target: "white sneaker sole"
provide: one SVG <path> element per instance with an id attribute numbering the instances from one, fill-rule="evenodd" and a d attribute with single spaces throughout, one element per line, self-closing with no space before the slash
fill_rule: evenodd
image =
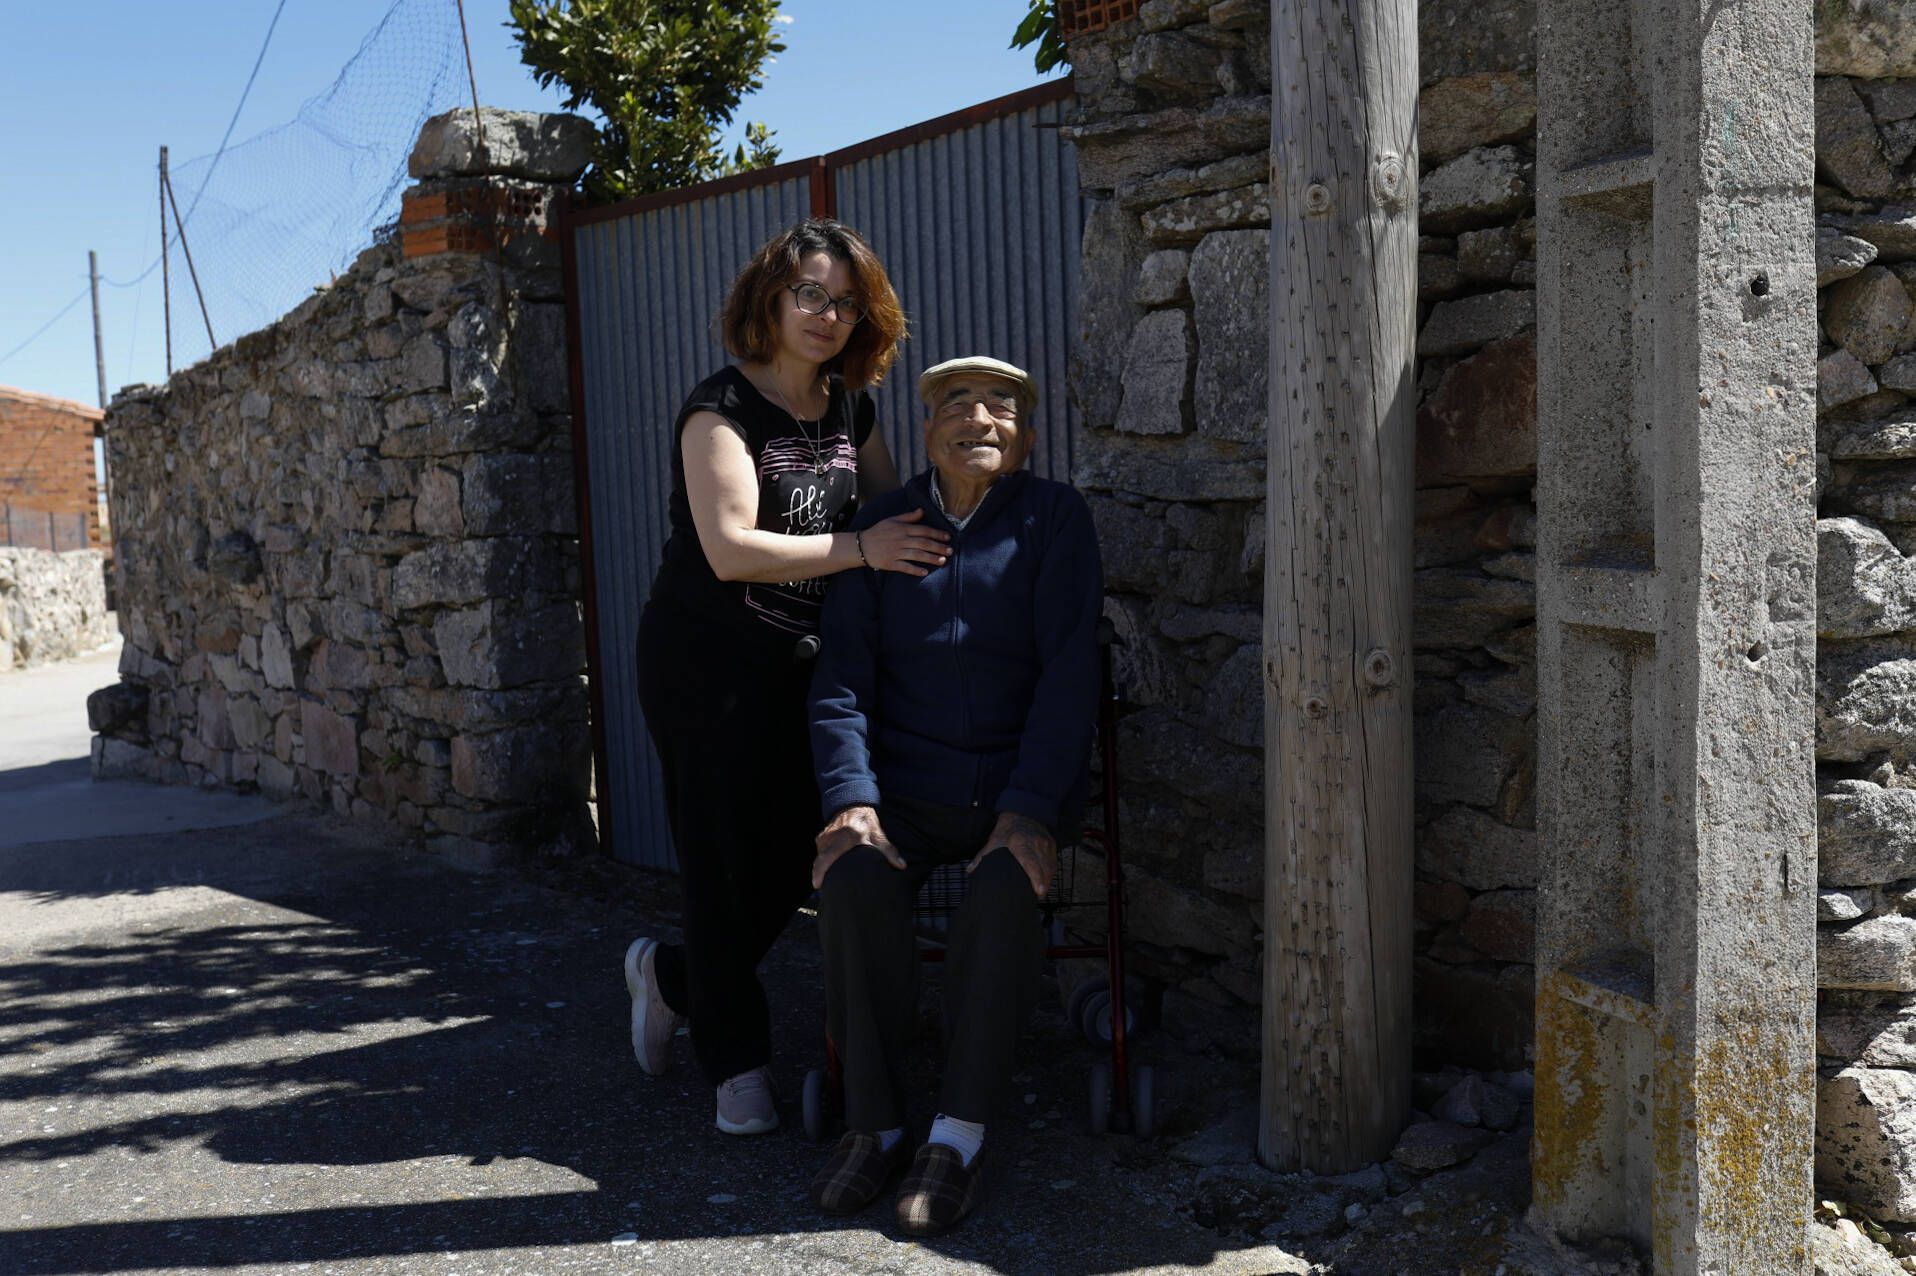
<path id="1" fill-rule="evenodd" d="M 721 1115 L 716 1116 L 715 1123 L 720 1131 L 730 1135 L 754 1135 L 772 1132 L 779 1127 L 779 1120 L 775 1112 L 771 1117 L 755 1119 L 740 1123 L 730 1122 Z"/>
<path id="2" fill-rule="evenodd" d="M 635 1058 L 644 1072 L 650 1075 L 661 1075 L 670 1069 L 670 1040 L 659 1058 L 649 1057 L 645 1045 L 649 1013 L 649 992 L 642 972 L 642 962 L 647 953 L 657 946 L 658 941 L 650 938 L 641 938 L 633 941 L 626 951 L 623 964 L 625 980 L 630 999 L 630 1035 Z"/>

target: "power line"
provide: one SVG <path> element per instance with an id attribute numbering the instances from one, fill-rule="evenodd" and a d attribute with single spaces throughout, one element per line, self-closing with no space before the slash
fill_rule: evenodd
<path id="1" fill-rule="evenodd" d="M 192 217 L 220 159 L 226 153 L 233 132 L 256 79 L 287 1 L 280 0 L 261 45 L 241 95 L 216 151 L 208 162 L 207 170 L 193 196 L 181 222 L 182 226 Z M 123 289 L 141 284 L 161 263 L 157 256 L 138 276 L 131 280 L 122 282 L 102 277 L 101 282 L 111 287 Z"/>
<path id="2" fill-rule="evenodd" d="M 192 216 L 221 157 L 225 153 L 232 134 L 261 67 L 287 0 L 280 0 L 273 16 L 239 100 L 226 128 L 219 146 L 208 165 L 207 171 L 181 222 L 182 229 Z"/>
<path id="3" fill-rule="evenodd" d="M 40 327 L 19 344 L 0 357 L 0 365 L 4 364 L 20 353 L 48 330 L 90 293 L 90 287 L 84 287 L 78 294 Z"/>

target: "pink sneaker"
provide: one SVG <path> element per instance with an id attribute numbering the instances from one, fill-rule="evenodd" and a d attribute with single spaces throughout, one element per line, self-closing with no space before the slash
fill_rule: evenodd
<path id="1" fill-rule="evenodd" d="M 636 1059 L 646 1074 L 659 1075 L 669 1070 L 672 1058 L 670 1047 L 682 1018 L 667 1006 L 658 988 L 655 970 L 655 961 L 659 943 L 655 938 L 639 938 L 630 945 L 624 957 L 625 980 L 631 1000 L 630 1023 L 631 1039 Z"/>

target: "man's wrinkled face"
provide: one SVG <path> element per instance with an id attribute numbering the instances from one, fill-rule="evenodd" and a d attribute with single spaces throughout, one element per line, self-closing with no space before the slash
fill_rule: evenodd
<path id="1" fill-rule="evenodd" d="M 941 476 L 960 484 L 988 483 L 1022 467 L 1034 440 L 1019 400 L 1017 383 L 988 373 L 958 373 L 944 380 L 936 389 L 923 431 L 929 460 Z"/>

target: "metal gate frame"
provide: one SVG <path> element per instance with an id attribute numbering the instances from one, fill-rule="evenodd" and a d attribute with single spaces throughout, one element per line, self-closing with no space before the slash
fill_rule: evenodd
<path id="1" fill-rule="evenodd" d="M 804 179 L 808 182 L 810 216 L 839 216 L 840 184 L 904 149 L 1041 107 L 1069 102 L 1076 92 L 1069 76 L 925 121 L 826 154 L 595 208 L 581 208 L 574 197 L 560 202 L 557 221 L 565 291 L 566 333 L 574 486 L 580 547 L 595 786 L 601 852 L 612 855 L 625 831 L 617 829 L 608 799 L 612 778 L 608 738 L 596 547 L 594 529 L 577 235 L 582 227 Z M 1047 398 L 1057 404 L 1059 424 L 1040 468 L 1068 472 L 1070 451 L 1063 369 L 1070 333 L 1060 331 Z M 914 455 L 907 447 L 898 457 L 901 473 L 910 474 Z M 1071 284 L 1075 286 L 1076 254 L 1070 259 Z M 1071 307 L 1067 296 L 1056 309 L 1061 313 Z M 1008 321 L 1022 325 L 1028 317 L 1016 315 Z M 902 360 L 894 375 L 906 371 Z"/>

